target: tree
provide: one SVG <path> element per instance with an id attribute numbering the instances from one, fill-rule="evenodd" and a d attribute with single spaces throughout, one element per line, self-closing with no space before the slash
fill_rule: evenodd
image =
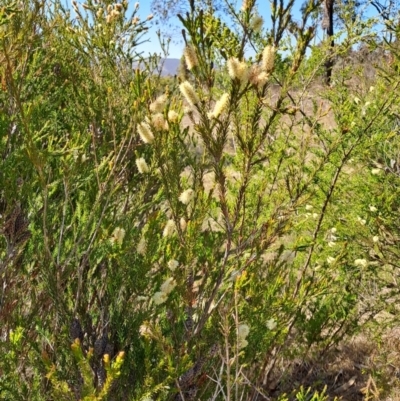
<path id="1" fill-rule="evenodd" d="M 203 1 L 199 0 L 168 0 L 164 2 L 161 2 L 157 0 L 152 0 L 151 5 L 151 9 L 156 17 L 156 24 L 162 23 L 164 27 L 163 32 L 164 35 L 170 36 L 174 33 L 178 32 L 178 27 L 181 24 L 177 24 L 177 17 L 180 13 L 182 15 L 188 12 L 192 12 L 196 10 L 203 10 L 212 13 L 216 10 L 219 10 L 223 8 L 223 0 L 207 0 Z"/>
<path id="2" fill-rule="evenodd" d="M 326 82 L 329 86 L 331 80 L 333 65 L 333 60 L 332 55 L 334 46 L 334 42 L 333 38 L 334 32 L 333 18 L 334 12 L 334 0 L 324 0 L 324 13 L 322 25 L 323 29 L 325 29 L 328 37 L 331 41 L 330 45 L 331 49 L 330 55 L 327 59 L 325 64 L 326 72 Z"/>

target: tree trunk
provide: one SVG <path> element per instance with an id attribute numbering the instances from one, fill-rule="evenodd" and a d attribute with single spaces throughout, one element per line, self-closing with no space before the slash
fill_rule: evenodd
<path id="1" fill-rule="evenodd" d="M 324 17 L 322 26 L 324 30 L 325 29 L 328 36 L 331 40 L 329 54 L 327 60 L 325 64 L 325 71 L 326 73 L 325 80 L 328 86 L 331 82 L 332 71 L 333 67 L 333 54 L 334 42 L 333 37 L 334 33 L 333 22 L 333 16 L 334 0 L 324 0 Z"/>

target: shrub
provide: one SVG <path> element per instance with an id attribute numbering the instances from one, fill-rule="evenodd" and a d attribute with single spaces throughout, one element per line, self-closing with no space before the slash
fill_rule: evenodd
<path id="1" fill-rule="evenodd" d="M 377 274 L 381 266 L 390 266 L 388 274 L 395 274 L 395 253 L 390 238 L 396 231 L 395 201 L 388 203 L 398 175 L 386 179 L 365 171 L 365 165 L 386 168 L 381 160 L 397 147 L 390 124 L 397 112 L 398 96 L 395 90 L 386 97 L 387 86 L 398 88 L 398 75 L 377 74 L 374 88 L 362 87 L 363 74 L 345 67 L 334 69 L 334 87 L 323 87 L 314 81 L 329 53 L 322 45 L 316 57 L 306 55 L 317 31 L 313 17 L 320 5 L 310 0 L 302 10 L 301 25 L 291 22 L 293 2 L 284 7 L 273 6 L 271 30 L 254 29 L 255 6 L 231 13 L 232 23 L 219 20 L 214 14 L 194 9 L 179 18 L 186 31 L 185 79 L 165 79 L 156 74 L 159 58 L 144 58 L 136 51 L 148 28 L 148 20 L 139 22 L 137 6 L 130 15 L 127 1 L 113 4 L 104 0 L 73 3 L 73 10 L 64 9 L 59 2 L 38 1 L 5 4 L 1 16 L 1 143 L 2 165 L 0 177 L 2 315 L 0 368 L 3 384 L 1 397 L 44 400 L 50 396 L 65 399 L 251 399 L 269 396 L 269 384 L 284 376 L 292 360 L 322 353 L 357 331 L 383 307 L 379 299 L 388 276 Z M 348 37 L 336 49 L 339 58 L 370 33 L 368 23 L 363 31 L 347 31 Z M 297 399 L 326 399 L 323 387 L 315 392 L 299 389 Z M 257 56 L 247 58 L 250 45 Z M 377 295 L 371 298 L 372 285 Z"/>

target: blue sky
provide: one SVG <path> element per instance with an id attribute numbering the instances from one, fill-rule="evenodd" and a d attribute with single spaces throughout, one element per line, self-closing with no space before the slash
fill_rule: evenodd
<path id="1" fill-rule="evenodd" d="M 146 53 L 151 52 L 161 52 L 161 50 L 156 32 L 158 28 L 157 26 L 153 26 L 149 31 L 148 35 L 146 36 L 150 41 L 140 46 L 140 49 Z M 169 58 L 179 58 L 182 56 L 183 46 L 179 27 L 175 36 L 176 40 L 171 42 L 169 49 Z M 260 14 L 264 19 L 264 26 L 269 24 L 270 20 L 270 0 L 257 0 L 256 2 L 257 8 Z M 151 13 L 150 4 L 151 6 L 151 0 L 139 0 L 140 7 L 139 12 L 141 18 L 144 19 Z M 377 14 L 376 10 L 369 5 L 369 1 L 367 0 L 364 6 L 360 8 L 364 18 L 369 17 L 376 16 Z M 300 7 L 307 0 L 295 0 L 295 3 L 293 13 L 294 20 L 301 20 Z M 322 41 L 323 34 L 322 29 L 319 29 L 317 33 L 316 42 Z M 231 2 L 236 2 L 238 10 L 242 4 L 242 0 L 231 0 Z M 176 26 L 180 27 L 180 22 L 176 19 Z M 135 2 L 135 0 L 130 0 L 132 6 Z M 385 0 L 381 1 L 385 5 Z M 161 2 L 165 0 L 157 0 Z M 284 0 L 285 4 L 288 2 Z"/>
<path id="2" fill-rule="evenodd" d="M 177 32 L 175 35 L 176 41 L 171 41 L 169 49 L 169 58 L 180 58 L 182 55 L 184 45 L 182 43 L 182 38 L 180 32 L 180 23 L 178 19 L 176 19 Z M 149 31 L 149 35 L 145 37 L 151 41 L 141 45 L 140 49 L 146 53 L 149 52 L 161 52 L 161 50 L 156 32 L 158 28 L 157 26 L 153 26 Z M 259 13 L 264 19 L 264 26 L 270 23 L 270 2 L 267 0 L 259 0 L 255 2 Z M 151 0 L 143 0 L 138 2 L 140 5 L 139 12 L 141 19 L 145 19 L 151 12 Z M 300 12 L 300 8 L 305 0 L 296 0 L 293 11 L 295 21 L 296 19 L 301 19 Z M 242 4 L 242 0 L 233 0 L 232 2 L 236 1 L 237 9 L 239 10 Z M 133 5 L 135 1 L 131 0 L 131 4 Z M 183 0 L 187 2 L 189 0 Z M 322 38 L 318 38 L 319 41 Z M 284 1 L 287 3 L 287 0 Z"/>
<path id="3" fill-rule="evenodd" d="M 156 32 L 159 27 L 153 26 L 149 31 L 149 35 L 145 37 L 150 39 L 150 41 L 142 45 L 141 45 L 140 49 L 146 53 L 150 51 L 151 52 L 161 52 L 161 49 L 159 45 L 159 41 Z M 182 56 L 183 48 L 182 38 L 180 32 L 180 27 L 174 37 L 175 40 L 170 42 L 169 51 L 169 58 L 179 58 Z M 139 14 L 141 19 L 145 19 L 151 12 L 151 0 L 142 0 L 138 2 L 140 3 Z M 259 8 L 260 14 L 264 17 L 264 21 L 268 21 L 269 19 L 268 13 L 270 8 L 268 0 L 261 0 L 256 2 L 262 4 L 262 7 Z M 243 0 L 236 0 L 237 6 L 238 10 L 239 9 Z M 180 24 L 179 19 L 176 19 L 176 24 L 178 28 Z M 132 6 L 136 1 L 131 0 Z M 300 0 L 297 0 L 298 3 L 301 3 Z"/>
<path id="4" fill-rule="evenodd" d="M 161 48 L 159 44 L 159 40 L 156 33 L 159 28 L 158 26 L 153 25 L 146 37 L 150 41 L 145 43 L 140 46 L 140 50 L 146 53 L 150 52 L 152 53 L 156 52 L 159 53 L 161 52 Z M 169 47 L 169 58 L 179 58 L 182 56 L 183 48 L 183 43 L 173 43 L 172 40 Z M 151 4 L 151 0 L 143 0 L 139 1 L 140 5 L 139 10 L 139 15 L 141 19 L 145 19 L 151 12 L 150 6 Z M 136 3 L 131 0 L 131 3 Z M 181 42 L 180 37 L 179 38 L 179 42 Z M 158 1 L 164 1 L 160 0 Z"/>
<path id="5" fill-rule="evenodd" d="M 147 40 L 146 42 L 139 46 L 138 50 L 144 52 L 144 54 L 151 53 L 161 53 L 161 49 L 158 38 L 156 33 L 159 28 L 153 24 L 149 30 L 143 38 Z M 129 7 L 128 11 L 127 16 L 130 16 L 136 3 L 139 3 L 139 9 L 137 14 L 141 20 L 145 20 L 151 13 L 151 0 L 129 0 Z M 180 58 L 182 55 L 183 47 L 182 43 L 178 44 L 172 42 L 169 48 L 169 58 Z M 67 7 L 72 10 L 72 0 L 60 0 Z M 85 0 L 74 0 L 79 4 L 85 3 Z M 121 2 L 121 0 L 113 0 L 116 2 Z M 71 16 L 75 16 L 73 10 Z M 158 0 L 163 1 L 165 0 Z"/>
<path id="6" fill-rule="evenodd" d="M 145 54 L 150 53 L 161 53 L 161 49 L 156 32 L 160 27 L 153 24 L 147 33 L 144 37 L 147 41 L 139 46 L 137 49 Z M 176 20 L 177 31 L 174 38 L 175 40 L 171 41 L 169 48 L 169 53 L 168 57 L 173 58 L 179 58 L 182 56 L 183 46 L 179 26 L 179 21 Z M 257 1 L 259 13 L 263 16 L 265 25 L 270 21 L 269 13 L 270 9 L 269 0 L 259 0 Z M 141 20 L 146 19 L 151 13 L 151 0 L 139 0 L 139 16 Z M 304 0 L 296 0 L 294 14 L 294 19 L 300 19 L 299 9 Z M 130 10 L 132 10 L 137 0 L 129 0 L 130 6 Z M 242 0 L 236 0 L 238 9 L 241 6 Z M 71 4 L 71 0 L 64 0 L 68 3 Z M 77 0 L 80 4 L 84 0 Z M 317 38 L 318 42 L 321 38 L 321 37 Z M 165 0 L 158 0 L 161 1 Z"/>
<path id="7" fill-rule="evenodd" d="M 153 25 L 144 38 L 150 40 L 142 45 L 138 48 L 145 53 L 160 53 L 161 49 L 158 38 L 156 33 L 159 28 L 162 32 L 162 26 L 157 26 Z M 151 0 L 129 0 L 129 7 L 128 14 L 129 16 L 136 2 L 139 2 L 139 16 L 141 20 L 146 19 L 151 13 Z M 177 29 L 177 33 L 174 38 L 175 40 L 170 42 L 169 51 L 169 58 L 181 58 L 184 46 L 183 46 L 180 33 L 179 34 L 180 29 Z M 270 8 L 268 0 L 261 0 L 256 3 L 260 3 L 258 9 L 260 13 L 264 17 L 264 21 L 268 21 L 268 18 L 265 18 L 268 15 Z M 71 0 L 61 0 L 71 8 Z M 236 0 L 236 1 L 239 8 L 243 0 Z M 84 0 L 75 0 L 80 4 L 84 2 Z M 177 28 L 179 25 L 178 19 L 176 22 Z"/>

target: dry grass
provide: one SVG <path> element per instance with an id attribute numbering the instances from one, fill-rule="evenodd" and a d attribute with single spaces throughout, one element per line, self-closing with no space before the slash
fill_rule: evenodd
<path id="1" fill-rule="evenodd" d="M 275 381 L 267 390 L 272 399 L 277 399 L 284 394 L 293 395 L 302 387 L 311 388 L 315 391 L 321 391 L 326 387 L 326 393 L 330 400 L 336 399 L 350 401 L 372 400 L 393 401 L 400 401 L 400 327 L 389 330 L 378 339 L 372 336 L 361 334 L 344 342 L 340 345 L 331 349 L 324 355 L 316 354 L 302 360 L 297 359 L 275 372 Z M 294 395 L 290 398 L 294 400 Z"/>

